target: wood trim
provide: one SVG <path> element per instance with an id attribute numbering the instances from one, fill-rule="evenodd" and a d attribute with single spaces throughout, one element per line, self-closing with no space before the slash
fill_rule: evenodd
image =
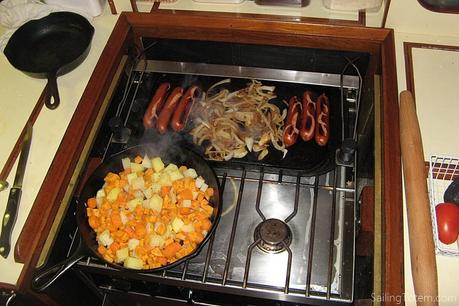
<path id="1" fill-rule="evenodd" d="M 401 154 L 399 128 L 399 119 L 398 94 L 396 72 L 396 61 L 394 37 L 394 33 L 392 31 L 386 38 L 382 47 L 382 65 L 383 69 L 382 82 L 382 110 L 381 114 L 382 130 L 382 179 L 383 231 L 382 235 L 383 255 L 383 265 L 382 269 L 383 277 L 383 296 L 403 297 L 404 291 L 404 255 L 402 189 L 401 166 Z M 384 305 L 400 305 L 394 302 L 386 301 Z"/>
<path id="2" fill-rule="evenodd" d="M 26 263 L 18 280 L 18 285 L 30 291 L 31 280 L 39 257 L 47 236 L 73 173 L 80 155 L 102 103 L 110 85 L 110 81 L 115 73 L 122 55 L 127 53 L 127 45 L 132 39 L 129 26 L 125 17 L 121 14 L 97 65 L 89 81 L 91 88 L 85 90 L 56 154 L 38 194 L 30 213 L 22 230 L 15 249 L 15 257 L 17 261 Z"/>
<path id="3" fill-rule="evenodd" d="M 425 43 L 405 42 L 404 43 L 405 70 L 406 78 L 406 84 L 407 90 L 411 91 L 411 92 L 416 102 L 415 95 L 415 84 L 414 75 L 413 50 L 414 48 L 435 50 L 450 51 L 459 52 L 459 46 L 449 45 L 442 45 Z"/>
<path id="4" fill-rule="evenodd" d="M 117 14 L 117 10 L 115 4 L 113 0 L 108 0 L 109 6 L 112 14 L 115 15 Z"/>
<path id="5" fill-rule="evenodd" d="M 21 286 L 28 288 L 45 240 L 68 185 L 89 134 L 122 54 L 126 54 L 128 45 L 138 41 L 141 36 L 196 39 L 197 40 L 230 41 L 245 43 L 278 45 L 335 50 L 367 52 L 372 55 L 371 67 L 373 71 L 382 71 L 381 107 L 382 165 L 382 205 L 384 210 L 382 230 L 383 244 L 383 296 L 403 294 L 403 234 L 400 153 L 398 122 L 398 102 L 393 31 L 389 29 L 368 28 L 326 24 L 319 25 L 292 18 L 285 18 L 262 15 L 234 14 L 222 13 L 157 10 L 150 13 L 139 13 L 125 12 L 121 14 L 86 88 L 45 179 L 20 237 L 22 248 L 16 252 L 26 264 L 18 281 Z"/>
<path id="6" fill-rule="evenodd" d="M 366 26 L 366 10 L 359 10 L 358 15 L 358 21 L 361 26 Z"/>

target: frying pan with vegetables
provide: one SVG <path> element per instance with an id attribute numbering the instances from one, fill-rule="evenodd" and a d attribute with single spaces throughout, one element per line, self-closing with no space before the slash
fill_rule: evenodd
<path id="1" fill-rule="evenodd" d="M 88 179 L 85 183 L 80 196 L 80 201 L 77 203 L 76 212 L 77 223 L 80 236 L 79 244 L 75 253 L 65 260 L 45 270 L 39 272 L 34 278 L 32 282 L 32 287 L 38 291 L 43 291 L 48 287 L 61 275 L 76 263 L 83 258 L 91 255 L 97 257 L 111 266 L 127 272 L 135 273 L 136 271 L 145 272 L 152 272 L 170 268 L 179 264 L 197 255 L 214 232 L 220 219 L 221 211 L 221 198 L 218 180 L 214 172 L 205 161 L 200 156 L 193 152 L 177 146 L 161 147 L 151 144 L 146 144 L 133 147 L 114 155 L 101 164 Z M 215 190 L 214 194 L 209 201 L 213 209 L 210 219 L 212 223 L 210 230 L 204 239 L 192 253 L 170 264 L 158 268 L 152 269 L 136 270 L 127 268 L 120 264 L 107 262 L 97 250 L 99 245 L 96 239 L 96 234 L 90 226 L 88 222 L 87 209 L 86 203 L 88 199 L 95 196 L 97 192 L 104 184 L 104 178 L 109 172 L 118 173 L 123 170 L 122 159 L 128 157 L 132 160 L 136 156 L 143 156 L 146 154 L 150 157 L 160 156 L 165 164 L 173 163 L 179 166 L 184 165 L 190 168 L 194 168 L 198 175 L 202 176 L 207 184 Z"/>
<path id="2" fill-rule="evenodd" d="M 48 87 L 45 99 L 45 105 L 50 109 L 54 109 L 59 106 L 60 100 L 57 85 L 57 75 L 61 75 L 66 73 L 77 67 L 86 57 L 89 51 L 92 38 L 94 33 L 94 29 L 87 19 L 82 16 L 75 13 L 67 12 L 55 12 L 43 18 L 29 21 L 16 30 L 9 40 L 5 48 L 4 53 L 11 64 L 16 68 L 34 77 L 48 79 Z"/>

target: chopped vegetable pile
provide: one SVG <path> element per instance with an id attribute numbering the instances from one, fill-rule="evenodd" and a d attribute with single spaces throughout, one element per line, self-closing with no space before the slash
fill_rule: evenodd
<path id="1" fill-rule="evenodd" d="M 209 202 L 214 192 L 197 173 L 194 169 L 183 166 L 179 167 L 174 164 L 165 165 L 159 156 L 151 159 L 146 154 L 144 157 L 138 156 L 132 161 L 128 158 L 122 160 L 124 170 L 118 174 L 109 172 L 104 179 L 105 183 L 95 196 L 87 200 L 87 213 L 89 225 L 96 233 L 99 246 L 97 250 L 106 261 L 121 264 L 128 268 L 137 269 L 155 269 L 169 264 L 192 253 L 203 240 L 211 228 L 212 223 L 210 218 L 214 209 Z"/>

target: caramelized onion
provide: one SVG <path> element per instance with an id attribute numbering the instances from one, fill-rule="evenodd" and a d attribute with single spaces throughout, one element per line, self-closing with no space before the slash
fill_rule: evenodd
<path id="1" fill-rule="evenodd" d="M 232 92 L 224 88 L 217 89 L 222 85 L 229 83 L 231 79 L 225 79 L 211 86 L 207 92 L 207 96 L 199 104 L 196 110 L 195 126 L 190 133 L 193 137 L 193 142 L 199 145 L 206 144 L 205 155 L 212 160 L 228 160 L 232 158 L 241 158 L 250 152 L 257 152 L 259 161 L 269 153 L 268 148 L 271 143 L 275 149 L 283 152 L 284 158 L 287 151 L 282 139 L 283 133 L 283 123 L 287 114 L 285 109 L 282 113 L 276 105 L 268 102 L 276 96 L 274 92 L 275 87 L 262 85 L 261 81 L 253 80 L 244 88 Z"/>

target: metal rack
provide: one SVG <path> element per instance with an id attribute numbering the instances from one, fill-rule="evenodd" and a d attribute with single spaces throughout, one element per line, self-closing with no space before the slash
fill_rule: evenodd
<path id="1" fill-rule="evenodd" d="M 128 273 L 117 270 L 96 259 L 90 257 L 79 262 L 74 268 L 86 274 L 106 275 L 113 279 L 117 278 L 155 283 L 198 290 L 300 303 L 329 304 L 333 302 L 351 302 L 353 298 L 354 282 L 354 261 L 356 182 L 354 167 L 337 167 L 325 174 L 310 176 L 285 174 L 281 169 L 276 172 L 259 167 L 229 169 L 224 167 L 214 169 L 220 181 L 223 197 L 223 214 L 216 232 L 197 256 L 176 267 L 157 273 Z M 226 66 L 224 71 L 216 65 L 204 67 L 148 61 L 141 62 L 130 71 L 120 100 L 114 105 L 122 133 L 118 135 L 111 134 L 106 144 L 99 144 L 103 149 L 103 158 L 121 149 L 128 141 L 119 138 L 127 133 L 128 139 L 131 132 L 125 130 L 144 82 L 144 77 L 150 71 L 157 70 L 183 74 L 194 74 L 226 71 L 230 76 L 241 71 L 254 77 L 272 73 L 266 69 L 253 69 L 247 70 Z M 359 85 L 358 77 L 285 71 L 277 74 L 277 81 L 312 83 L 326 86 L 356 90 Z M 280 249 L 270 252 L 260 246 L 261 237 L 253 235 L 260 224 L 273 219 L 289 232 L 290 241 L 280 241 Z M 104 290 L 106 284 L 95 284 Z M 73 240 L 78 239 L 76 231 Z"/>

